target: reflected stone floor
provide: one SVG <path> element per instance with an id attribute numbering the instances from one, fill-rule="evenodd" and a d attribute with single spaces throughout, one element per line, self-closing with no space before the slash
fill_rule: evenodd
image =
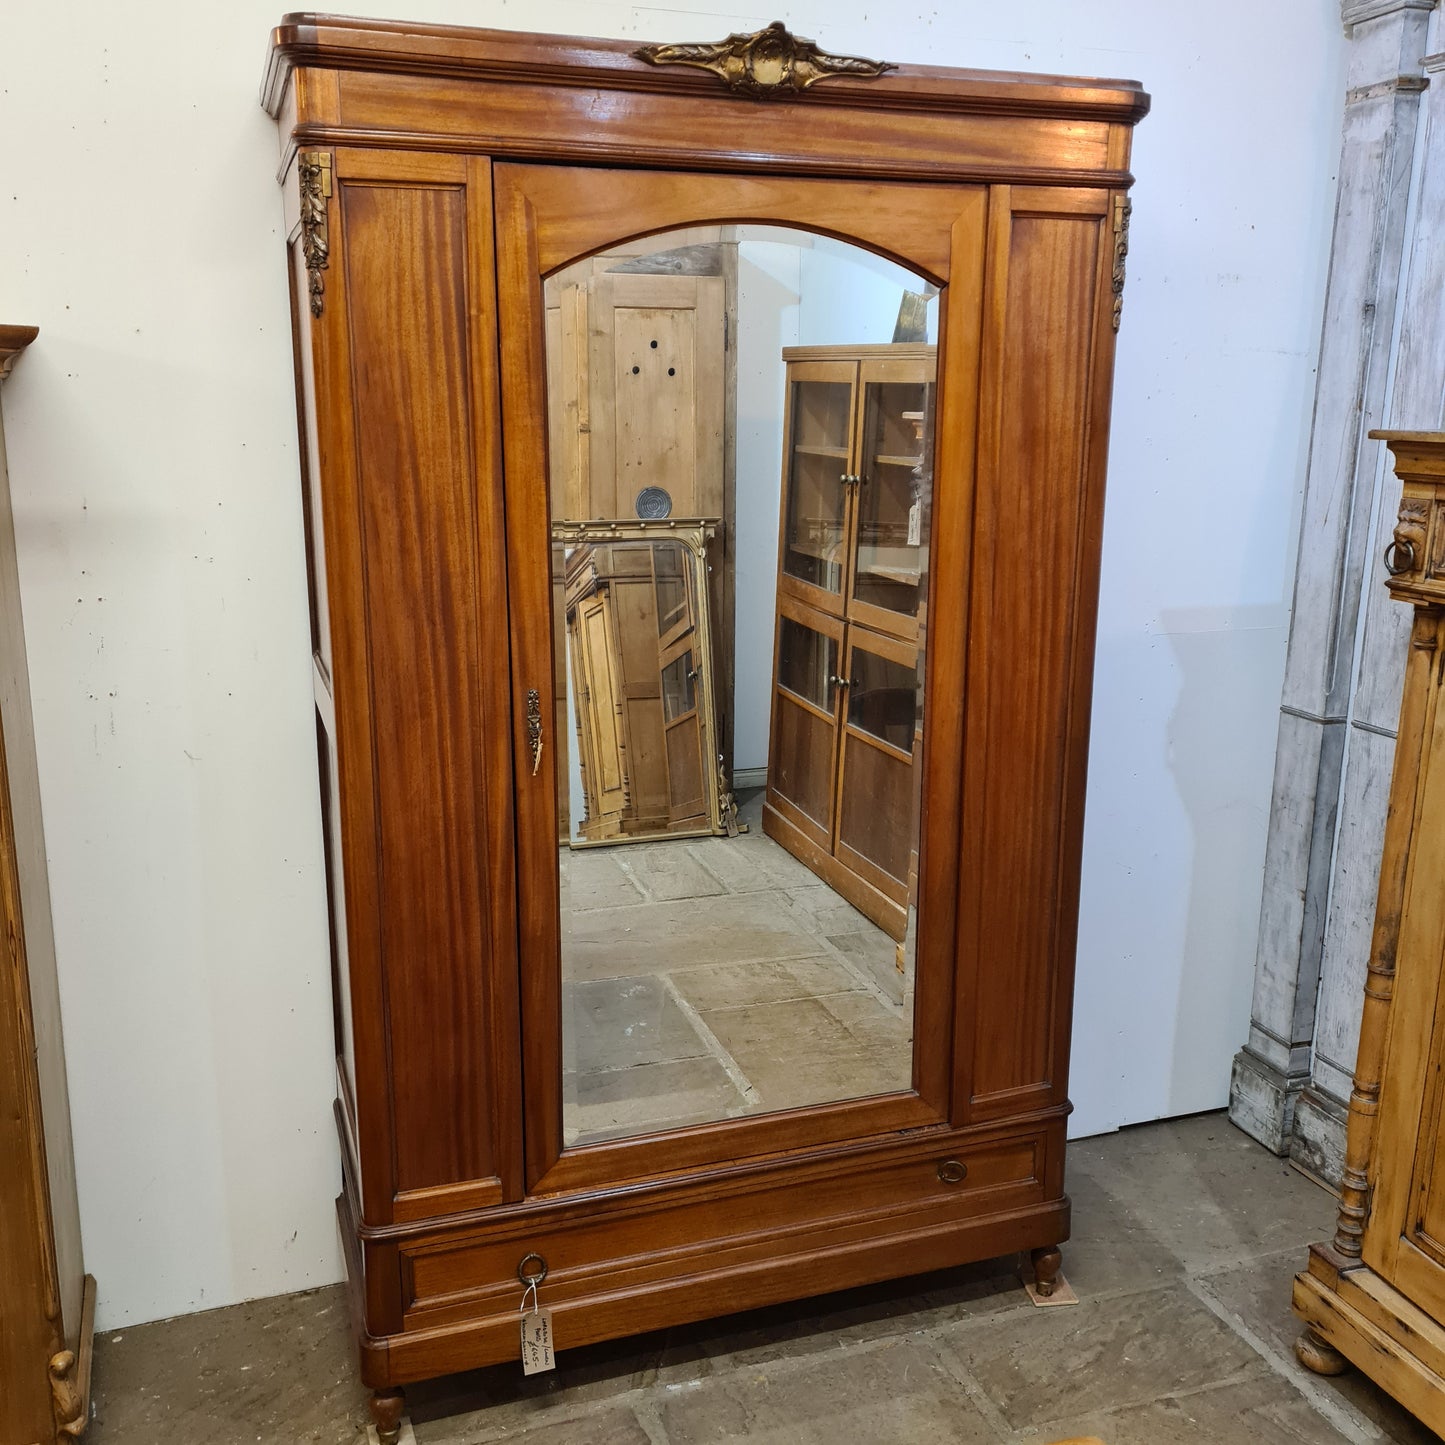
<path id="1" fill-rule="evenodd" d="M 898 945 L 779 845 L 762 833 L 760 791 L 745 799 L 739 812 L 750 831 L 738 837 L 655 841 L 609 848 L 562 850 L 564 1121 L 568 1145 L 909 1088 L 911 1083 L 912 969 L 900 970 Z"/>

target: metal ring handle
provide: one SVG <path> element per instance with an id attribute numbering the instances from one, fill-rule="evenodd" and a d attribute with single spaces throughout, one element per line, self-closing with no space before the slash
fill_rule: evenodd
<path id="1" fill-rule="evenodd" d="M 1387 572 L 1392 576 L 1397 576 L 1414 569 L 1416 562 L 1415 548 L 1413 542 L 1396 538 L 1385 547 L 1383 559 Z M 1398 556 L 1403 551 L 1408 559 L 1399 563 Z"/>
<path id="2" fill-rule="evenodd" d="M 522 1258 L 517 1268 L 517 1275 L 520 1281 L 526 1286 L 536 1286 L 544 1280 L 548 1272 L 548 1267 L 544 1258 L 535 1252 L 530 1252 Z M 535 1268 L 529 1270 L 528 1265 L 535 1261 Z"/>
<path id="3" fill-rule="evenodd" d="M 947 1159 L 939 1162 L 937 1169 L 938 1178 L 945 1183 L 954 1184 L 962 1182 L 967 1174 L 967 1167 L 963 1162 L 957 1159 Z"/>

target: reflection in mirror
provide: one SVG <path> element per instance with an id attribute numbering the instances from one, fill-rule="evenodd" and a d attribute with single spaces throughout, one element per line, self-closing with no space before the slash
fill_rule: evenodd
<path id="1" fill-rule="evenodd" d="M 563 596 L 566 692 L 575 748 L 566 756 L 566 815 L 572 826 L 560 834 L 570 847 L 722 832 L 733 820 L 720 797 L 711 688 L 698 684 L 711 671 L 712 643 L 708 610 L 706 547 L 716 530 L 713 523 L 638 522 L 634 524 L 557 525 L 552 532 Z"/>
<path id="2" fill-rule="evenodd" d="M 775 226 L 711 226 L 634 241 L 570 266 L 545 281 L 553 558 L 556 759 L 561 907 L 565 1143 L 571 1145 L 911 1088 L 928 545 L 931 509 L 937 289 L 899 265 L 835 239 Z"/>

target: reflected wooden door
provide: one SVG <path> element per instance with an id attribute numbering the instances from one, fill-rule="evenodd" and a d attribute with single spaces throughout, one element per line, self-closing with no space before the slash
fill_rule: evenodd
<path id="1" fill-rule="evenodd" d="M 878 907 L 876 919 L 897 942 L 905 937 L 912 876 L 915 871 L 916 795 L 914 769 L 921 738 L 921 671 L 918 645 L 852 626 L 848 630 L 846 650 L 846 707 L 841 711 L 834 855 L 893 907 Z"/>
<path id="2" fill-rule="evenodd" d="M 837 793 L 837 731 L 842 692 L 843 622 L 825 612 L 812 610 L 780 591 L 768 787 L 769 801 L 809 840 L 826 854 L 832 851 Z"/>
<path id="3" fill-rule="evenodd" d="M 561 287 L 547 308 L 548 384 L 555 402 L 551 407 L 551 486 L 554 516 L 576 520 L 639 517 L 638 496 L 649 487 L 666 491 L 674 516 L 724 517 L 725 283 L 722 276 L 636 273 L 600 269 L 588 279 Z M 612 258 L 599 258 L 596 267 L 613 264 Z"/>
<path id="4" fill-rule="evenodd" d="M 708 765 L 699 693 L 709 682 L 702 674 L 697 643 L 697 610 L 680 546 L 662 546 L 652 550 L 658 637 L 658 668 L 666 757 L 668 827 L 675 830 L 694 829 L 704 823 L 708 814 L 705 769 Z"/>

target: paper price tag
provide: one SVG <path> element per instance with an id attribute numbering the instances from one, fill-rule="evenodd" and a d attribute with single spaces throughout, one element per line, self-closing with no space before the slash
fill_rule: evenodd
<path id="1" fill-rule="evenodd" d="M 910 507 L 908 515 L 906 545 L 912 547 L 921 546 L 921 505 L 920 501 L 914 501 Z"/>
<path id="2" fill-rule="evenodd" d="M 521 1320 L 521 1351 L 524 1374 L 530 1375 L 555 1369 L 555 1360 L 552 1333 L 552 1318 L 550 1310 L 536 1309 L 529 1313 L 524 1313 Z"/>

